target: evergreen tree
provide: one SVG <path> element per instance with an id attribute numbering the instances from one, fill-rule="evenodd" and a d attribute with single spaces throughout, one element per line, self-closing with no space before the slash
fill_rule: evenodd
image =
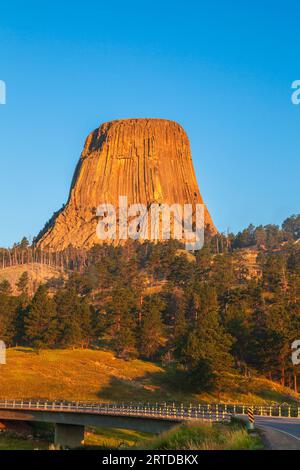
<path id="1" fill-rule="evenodd" d="M 80 313 L 81 331 L 81 347 L 88 347 L 93 339 L 94 339 L 93 326 L 93 310 L 92 308 L 88 303 L 86 299 L 81 299 L 79 309 Z"/>
<path id="2" fill-rule="evenodd" d="M 248 363 L 249 365 L 272 379 L 272 373 L 278 366 L 278 350 L 280 339 L 280 333 L 270 328 L 267 307 L 262 306 L 256 309 L 252 315 L 250 321 L 250 326 L 251 330 L 249 343 L 248 346 Z"/>
<path id="3" fill-rule="evenodd" d="M 195 269 L 195 263 L 193 259 L 193 261 L 188 259 L 188 253 L 184 254 L 176 255 L 173 260 L 170 266 L 170 273 L 168 277 L 169 280 L 173 281 L 175 285 L 181 286 L 183 287 L 192 284 L 194 279 Z"/>
<path id="4" fill-rule="evenodd" d="M 136 336 L 135 336 L 137 324 L 137 315 L 138 309 L 136 297 L 129 288 L 123 287 L 121 284 L 116 286 L 111 295 L 111 299 L 106 306 L 108 328 L 112 337 L 112 346 L 118 357 L 129 358 L 136 355 Z"/>
<path id="5" fill-rule="evenodd" d="M 2 293 L 0 290 L 0 336 L 1 340 L 5 341 L 6 345 L 11 346 L 15 345 L 16 333 L 16 300 L 17 299 L 4 292 L 9 292 L 10 289 L 7 288 L 8 284 L 5 283 Z"/>
<path id="6" fill-rule="evenodd" d="M 155 354 L 163 343 L 162 334 L 163 336 L 163 325 L 161 315 L 162 310 L 164 309 L 165 305 L 162 299 L 157 295 L 152 295 L 145 298 L 143 303 L 142 312 L 142 323 L 140 328 L 139 337 L 139 351 L 142 357 L 148 358 L 153 358 Z"/>
<path id="7" fill-rule="evenodd" d="M 48 296 L 46 286 L 40 286 L 34 296 L 28 309 L 28 313 L 25 319 L 25 330 L 26 340 L 29 345 L 37 349 L 53 347 L 55 345 L 57 338 L 57 331 L 56 310 L 54 301 Z"/>
<path id="8" fill-rule="evenodd" d="M 183 308 L 179 308 L 176 313 L 174 326 L 173 339 L 173 346 L 175 357 L 180 360 L 182 356 L 183 349 L 185 344 L 185 340 L 188 330 L 188 323 L 186 317 L 185 309 Z"/>
<path id="9" fill-rule="evenodd" d="M 224 386 L 226 380 L 225 373 L 231 369 L 233 361 L 230 351 L 233 341 L 232 337 L 225 331 L 221 323 L 216 294 L 213 288 L 206 287 L 202 293 L 202 306 L 200 314 L 195 324 L 195 328 L 188 332 L 183 350 L 182 361 L 188 371 L 192 383 L 201 389 L 209 389 L 214 388 L 220 392 Z"/>
<path id="10" fill-rule="evenodd" d="M 245 298 L 241 298 L 242 294 L 240 292 L 240 299 L 237 294 L 232 300 L 232 297 L 223 312 L 223 323 L 226 331 L 235 339 L 232 348 L 232 353 L 235 359 L 237 365 L 240 370 L 243 369 L 246 376 L 248 371 L 247 362 L 247 352 L 250 334 L 249 317 L 248 309 L 250 310 Z"/>
<path id="11" fill-rule="evenodd" d="M 273 351 L 274 358 L 273 363 L 273 369 L 275 373 L 280 369 L 280 376 L 282 385 L 285 385 L 286 369 L 289 367 L 291 359 L 291 345 L 295 337 L 295 331 L 291 327 L 293 324 L 293 313 L 283 298 L 278 298 L 276 302 L 268 309 L 268 327 L 271 334 L 273 334 L 276 339 L 276 347 Z"/>
<path id="12" fill-rule="evenodd" d="M 89 306 L 86 301 L 79 298 L 73 286 L 68 286 L 68 287 L 58 292 L 55 299 L 57 315 L 58 337 L 58 343 L 63 347 L 87 346 L 91 337 L 91 311 Z"/>
<path id="13" fill-rule="evenodd" d="M 30 299 L 27 293 L 21 293 L 16 299 L 17 303 L 16 308 L 16 312 L 14 320 L 15 341 L 16 345 L 26 343 L 25 330 L 25 319 L 27 316 L 30 303 Z"/>
<path id="14" fill-rule="evenodd" d="M 8 296 L 12 294 L 12 289 L 11 285 L 8 280 L 7 281 L 6 279 L 1 282 L 0 283 L 0 294 L 6 295 Z"/>
<path id="15" fill-rule="evenodd" d="M 294 215 L 288 218 L 283 222 L 282 227 L 285 231 L 292 234 L 292 235 L 295 239 L 299 239 L 300 237 L 300 214 L 296 215 Z"/>
<path id="16" fill-rule="evenodd" d="M 20 277 L 16 285 L 18 289 L 21 294 L 28 294 L 28 290 L 29 278 L 28 272 L 24 272 Z"/>

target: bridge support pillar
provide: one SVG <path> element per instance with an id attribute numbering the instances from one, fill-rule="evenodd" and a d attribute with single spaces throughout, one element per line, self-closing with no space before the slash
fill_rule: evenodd
<path id="1" fill-rule="evenodd" d="M 84 442 L 84 429 L 85 431 L 84 425 L 79 425 L 65 424 L 55 423 L 55 437 L 54 441 L 55 445 L 62 447 L 75 448 L 81 446 Z"/>

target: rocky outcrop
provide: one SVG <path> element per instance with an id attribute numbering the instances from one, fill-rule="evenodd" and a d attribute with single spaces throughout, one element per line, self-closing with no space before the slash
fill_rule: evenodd
<path id="1" fill-rule="evenodd" d="M 171 121 L 159 119 L 128 119 L 117 120 L 103 124 L 88 136 L 74 175 L 68 201 L 65 207 L 55 215 L 38 241 L 40 247 L 58 251 L 71 245 L 75 247 L 90 247 L 99 241 L 96 232 L 97 223 L 96 208 L 104 202 L 118 206 L 120 196 L 127 196 L 128 204 L 141 203 L 149 207 L 152 203 L 179 204 L 203 204 L 195 176 L 188 137 L 180 125 Z M 205 206 L 205 224 L 210 231 L 217 232 L 208 211 Z"/>

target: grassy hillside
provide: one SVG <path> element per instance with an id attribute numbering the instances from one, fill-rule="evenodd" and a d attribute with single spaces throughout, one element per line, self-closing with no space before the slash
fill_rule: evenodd
<path id="1" fill-rule="evenodd" d="M 153 401 L 169 401 L 188 402 L 198 400 L 205 402 L 219 401 L 214 394 L 194 394 L 184 386 L 183 381 L 171 370 L 167 370 L 153 363 L 139 360 L 125 361 L 117 358 L 110 351 L 100 350 L 44 350 L 38 354 L 31 349 L 21 348 L 8 349 L 7 358 L 7 364 L 0 366 L 0 377 L 1 381 L 0 398 L 28 398 L 78 400 L 91 400 L 107 402 Z M 247 403 L 254 402 L 258 403 L 283 402 L 291 401 L 296 399 L 295 395 L 288 389 L 265 379 L 256 378 L 246 379 L 237 375 L 230 377 L 230 389 L 221 394 L 220 401 Z"/>
<path id="2" fill-rule="evenodd" d="M 38 263 L 31 263 L 27 264 L 8 267 L 0 270 L 0 281 L 7 280 L 11 284 L 13 291 L 13 295 L 18 293 L 16 285 L 20 277 L 24 272 L 28 272 L 29 278 L 29 293 L 32 294 L 41 283 L 46 283 L 49 279 L 61 277 L 63 273 L 60 270 L 53 267 Z"/>

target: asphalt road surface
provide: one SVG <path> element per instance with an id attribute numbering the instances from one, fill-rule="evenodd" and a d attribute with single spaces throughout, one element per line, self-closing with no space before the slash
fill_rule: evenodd
<path id="1" fill-rule="evenodd" d="M 255 416 L 255 424 L 260 426 L 269 427 L 275 429 L 292 436 L 298 440 L 300 445 L 300 420 L 299 418 L 273 417 Z"/>
<path id="2" fill-rule="evenodd" d="M 265 442 L 267 448 L 274 450 L 300 450 L 300 418 L 275 417 L 255 416 L 255 426 L 262 431 Z M 245 417 L 243 417 L 244 421 Z"/>

